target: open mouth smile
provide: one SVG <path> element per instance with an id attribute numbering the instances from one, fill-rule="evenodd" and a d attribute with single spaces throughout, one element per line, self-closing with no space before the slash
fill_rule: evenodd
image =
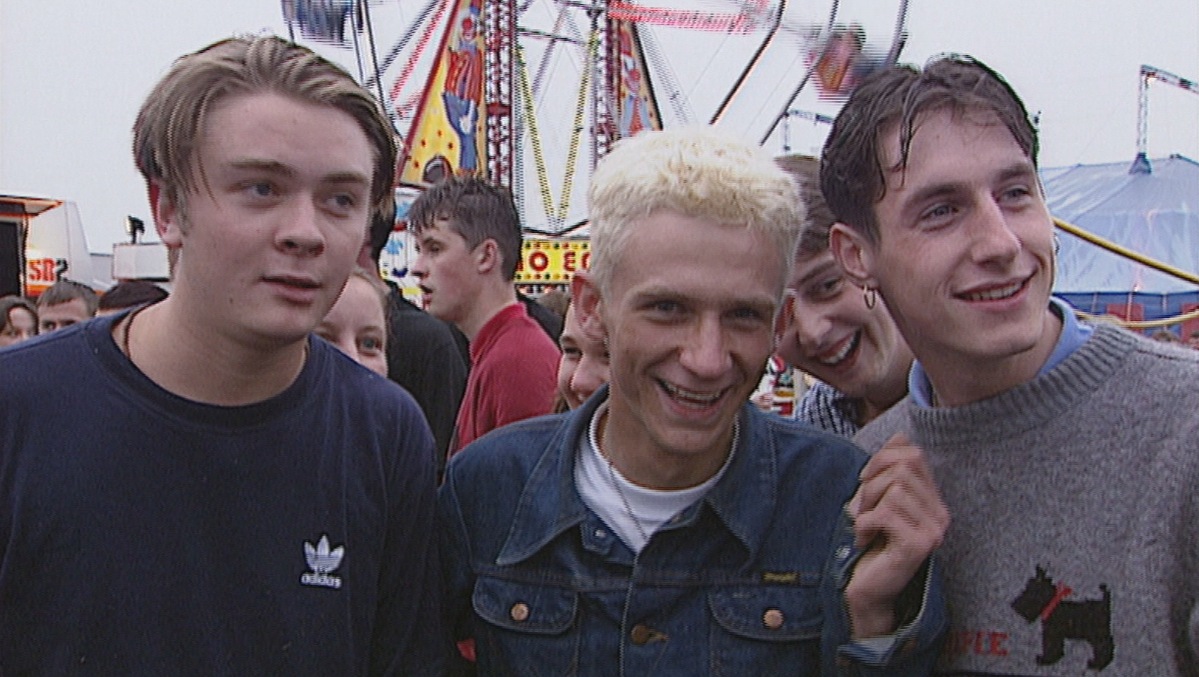
<path id="1" fill-rule="evenodd" d="M 685 406 L 693 408 L 702 408 L 709 407 L 718 401 L 727 391 L 727 388 L 714 393 L 708 393 L 686 390 L 660 380 L 657 382 L 669 396 L 675 401 Z"/>
<path id="2" fill-rule="evenodd" d="M 844 342 L 839 350 L 830 356 L 816 358 L 816 361 L 826 366 L 833 367 L 837 366 L 846 360 L 850 355 L 854 353 L 860 343 L 861 337 L 861 331 L 859 330 L 848 340 Z"/>
<path id="3" fill-rule="evenodd" d="M 960 294 L 959 297 L 965 300 L 979 302 L 1004 300 L 1014 296 L 1020 292 L 1028 283 L 1028 278 L 1002 286 Z"/>

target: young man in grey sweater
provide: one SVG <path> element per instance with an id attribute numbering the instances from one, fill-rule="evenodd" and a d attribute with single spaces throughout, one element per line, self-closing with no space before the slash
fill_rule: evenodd
<path id="1" fill-rule="evenodd" d="M 869 451 L 909 441 L 924 449 L 953 520 L 942 550 L 953 630 L 938 668 L 945 674 L 1002 675 L 1188 675 L 1199 674 L 1199 538 L 1199 453 L 1194 453 L 1199 434 L 1199 353 L 1156 343 L 1111 326 L 1079 323 L 1068 306 L 1049 297 L 1054 276 L 1053 225 L 1036 172 L 1037 138 L 1021 100 L 998 74 L 977 61 L 955 55 L 917 69 L 895 66 L 862 83 L 839 116 L 823 151 L 822 190 L 840 221 L 829 239 L 836 256 L 865 294 L 883 298 L 917 358 L 910 375 L 909 396 L 861 431 L 856 440 Z"/>

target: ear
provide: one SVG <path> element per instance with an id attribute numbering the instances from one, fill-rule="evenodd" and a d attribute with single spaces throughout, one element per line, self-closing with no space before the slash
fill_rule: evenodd
<path id="1" fill-rule="evenodd" d="M 586 283 L 586 272 L 576 272 L 572 277 L 570 285 L 571 303 L 576 304 L 578 303 L 582 290 Z"/>
<path id="2" fill-rule="evenodd" d="M 788 289 L 784 294 L 781 306 L 776 315 L 774 323 L 774 345 L 776 349 L 782 342 L 783 337 L 794 321 L 795 297 L 795 291 Z"/>
<path id="3" fill-rule="evenodd" d="M 472 253 L 475 259 L 477 272 L 484 274 L 489 273 L 500 268 L 500 254 L 497 243 L 494 239 L 488 238 L 479 244 Z"/>
<path id="4" fill-rule="evenodd" d="M 588 271 L 580 271 L 575 273 L 571 283 L 572 289 L 572 302 L 580 326 L 585 333 L 607 336 L 607 332 L 602 316 L 602 308 L 603 300 L 598 286 Z"/>
<path id="5" fill-rule="evenodd" d="M 831 227 L 829 238 L 830 251 L 847 276 L 857 286 L 878 287 L 874 269 L 876 258 L 875 247 L 859 232 L 843 223 L 837 222 Z"/>
<path id="6" fill-rule="evenodd" d="M 377 269 L 379 264 L 371 258 L 371 245 L 368 235 L 368 240 L 364 242 L 360 249 L 355 264 L 367 270 Z"/>
<path id="7" fill-rule="evenodd" d="M 183 215 L 177 204 L 170 198 L 170 191 L 164 186 L 160 180 L 150 180 L 147 187 L 149 200 L 155 223 L 156 231 L 161 241 L 170 249 L 178 248 L 182 245 L 183 227 Z"/>

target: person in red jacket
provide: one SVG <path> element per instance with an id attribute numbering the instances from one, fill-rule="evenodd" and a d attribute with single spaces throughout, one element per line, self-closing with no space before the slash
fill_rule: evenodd
<path id="1" fill-rule="evenodd" d="M 513 282 L 519 258 L 522 237 L 519 216 L 509 192 L 474 176 L 450 178 L 427 189 L 411 206 L 408 219 L 420 253 L 410 269 L 420 282 L 423 304 L 431 314 L 457 326 L 470 341 L 470 373 L 456 422 L 456 432 L 450 455 L 491 430 L 529 417 L 550 413 L 554 401 L 559 350 L 518 300 Z"/>

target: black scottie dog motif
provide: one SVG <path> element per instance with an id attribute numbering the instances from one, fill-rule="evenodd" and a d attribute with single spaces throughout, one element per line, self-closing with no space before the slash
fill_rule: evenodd
<path id="1" fill-rule="evenodd" d="M 1010 604 L 1014 611 L 1030 623 L 1040 618 L 1042 622 L 1042 654 L 1035 658 L 1039 665 L 1055 665 L 1064 655 L 1065 639 L 1086 641 L 1092 648 L 1092 658 L 1086 663 L 1089 669 L 1100 671 L 1112 662 L 1114 655 L 1114 641 L 1110 630 L 1111 607 L 1110 592 L 1106 585 L 1099 585 L 1103 596 L 1098 600 L 1069 601 L 1065 599 L 1072 591 L 1068 586 L 1056 584 L 1038 565 L 1035 576 L 1029 580 L 1024 591 Z"/>

